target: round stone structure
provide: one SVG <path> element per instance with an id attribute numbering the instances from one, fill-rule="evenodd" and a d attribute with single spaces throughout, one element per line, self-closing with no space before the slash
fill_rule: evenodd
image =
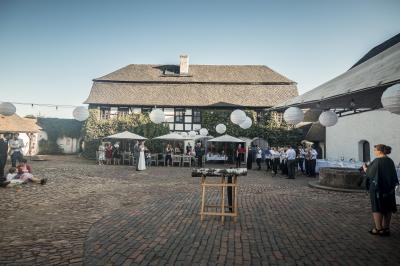
<path id="1" fill-rule="evenodd" d="M 330 167 L 325 168 L 321 168 L 319 171 L 319 185 L 337 188 L 352 189 L 363 189 L 364 182 L 364 178 L 358 169 L 350 168 Z"/>

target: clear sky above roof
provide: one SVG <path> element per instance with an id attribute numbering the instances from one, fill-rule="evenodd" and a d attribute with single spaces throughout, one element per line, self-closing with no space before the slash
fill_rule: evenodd
<path id="1" fill-rule="evenodd" d="M 104 75 L 129 64 L 178 64 L 180 54 L 189 53 L 191 64 L 247 64 L 266 65 L 298 83 L 299 93 L 303 93 L 346 71 L 371 48 L 400 32 L 400 0 L 318 1 L 203 1 L 81 1 L 75 0 L 41 1 L 0 0 L 0 101 L 80 105 L 89 94 L 93 79 Z M 51 108 L 17 105 L 17 113 L 21 115 L 29 114 L 65 117 L 71 117 L 72 108 Z"/>

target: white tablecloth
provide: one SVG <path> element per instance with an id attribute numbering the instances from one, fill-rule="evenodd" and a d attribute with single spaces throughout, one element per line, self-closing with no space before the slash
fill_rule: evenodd
<path id="1" fill-rule="evenodd" d="M 208 161 L 223 161 L 228 160 L 228 157 L 227 156 L 217 155 L 211 155 L 207 154 L 206 159 Z"/>

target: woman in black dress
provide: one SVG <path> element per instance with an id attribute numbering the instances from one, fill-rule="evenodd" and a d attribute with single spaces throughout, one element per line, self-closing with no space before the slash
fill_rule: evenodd
<path id="1" fill-rule="evenodd" d="M 252 169 L 253 159 L 253 152 L 251 147 L 248 148 L 247 163 L 247 169 Z"/>
<path id="2" fill-rule="evenodd" d="M 367 167 L 365 164 L 363 167 L 367 177 L 369 180 L 370 187 L 369 189 L 373 216 L 375 227 L 369 231 L 371 234 L 385 236 L 390 236 L 390 222 L 392 213 L 396 212 L 395 188 L 398 183 L 396 170 L 394 162 L 387 156 L 391 151 L 390 147 L 382 144 L 374 145 L 374 152 L 376 159 Z"/>

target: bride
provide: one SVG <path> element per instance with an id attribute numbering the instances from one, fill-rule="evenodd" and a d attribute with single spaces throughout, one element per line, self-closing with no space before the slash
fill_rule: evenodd
<path id="1" fill-rule="evenodd" d="M 145 156 L 144 152 L 145 148 L 143 142 L 141 142 L 139 146 L 139 155 L 138 166 L 137 168 L 139 171 L 147 169 L 146 168 L 145 160 Z"/>

